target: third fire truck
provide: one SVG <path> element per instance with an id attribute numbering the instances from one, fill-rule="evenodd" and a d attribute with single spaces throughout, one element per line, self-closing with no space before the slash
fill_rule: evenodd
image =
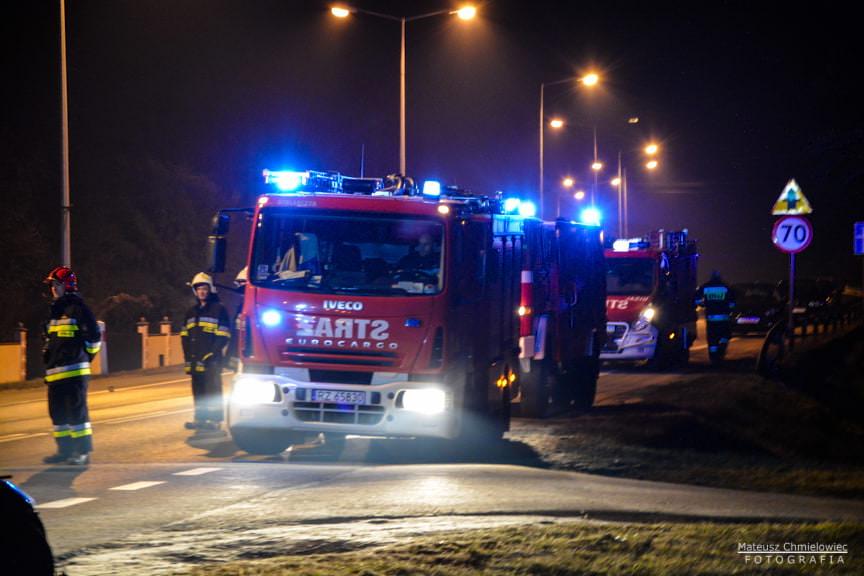
<path id="1" fill-rule="evenodd" d="M 697 287 L 697 269 L 698 253 L 696 240 L 689 240 L 687 230 L 675 231 L 656 230 L 644 238 L 616 240 L 605 252 L 607 267 L 607 326 L 606 343 L 600 355 L 602 361 L 646 361 L 659 367 L 688 362 L 690 348 L 696 338 L 697 311 L 694 298 Z"/>

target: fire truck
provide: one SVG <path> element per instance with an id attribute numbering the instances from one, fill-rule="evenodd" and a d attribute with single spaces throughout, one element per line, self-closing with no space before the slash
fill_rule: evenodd
<path id="1" fill-rule="evenodd" d="M 605 339 L 606 321 L 606 272 L 601 228 L 559 219 L 553 222 L 531 223 L 526 226 L 526 246 L 522 288 L 520 358 L 521 362 L 520 415 L 533 418 L 543 417 L 550 409 L 584 411 L 593 406 L 599 373 L 599 355 Z"/>
<path id="2" fill-rule="evenodd" d="M 694 297 L 697 289 L 697 269 L 698 253 L 696 241 L 688 239 L 688 230 L 672 231 L 657 230 L 642 238 L 615 240 L 605 252 L 607 267 L 607 318 L 606 341 L 599 358 L 604 361 L 645 361 L 659 368 L 686 363 L 689 358 L 689 350 L 696 338 L 697 311 Z"/>
<path id="3" fill-rule="evenodd" d="M 314 437 L 338 449 L 346 435 L 441 438 L 480 441 L 499 438 L 509 427 L 510 407 L 518 382 L 521 277 L 527 217 L 505 212 L 502 201 L 427 182 L 422 187 L 401 176 L 378 179 L 353 178 L 330 172 L 264 172 L 266 182 L 275 188 L 260 195 L 252 210 L 243 304 L 237 319 L 238 367 L 227 402 L 227 423 L 236 446 L 251 453 L 276 453 Z M 238 210 L 225 210 L 216 215 L 210 240 L 212 272 L 224 272 L 229 222 Z"/>

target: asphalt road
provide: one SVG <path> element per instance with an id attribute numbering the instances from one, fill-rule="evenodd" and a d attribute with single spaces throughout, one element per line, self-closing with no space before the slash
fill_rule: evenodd
<path id="1" fill-rule="evenodd" d="M 276 457 L 252 456 L 238 450 L 223 432 L 193 433 L 182 428 L 191 415 L 189 382 L 179 369 L 123 374 L 93 380 L 90 401 L 96 448 L 90 468 L 42 465 L 41 458 L 54 451 L 43 388 L 0 391 L 0 473 L 13 474 L 14 480 L 35 498 L 59 565 L 71 576 L 118 574 L 170 574 L 187 565 L 308 550 L 323 551 L 447 530 L 496 525 L 547 522 L 641 519 L 772 521 L 864 520 L 864 503 L 617 479 L 548 469 L 541 454 L 512 438 L 483 453 L 471 453 L 443 442 L 351 438 L 339 455 L 319 446 L 297 448 Z M 624 402 L 647 383 L 656 384 L 681 376 L 613 367 L 601 376 L 599 403 Z M 543 423 L 517 419 L 512 427 L 537 426 Z M 690 373 L 698 373 L 698 349 Z M 744 342 L 733 348 L 744 351 Z"/>

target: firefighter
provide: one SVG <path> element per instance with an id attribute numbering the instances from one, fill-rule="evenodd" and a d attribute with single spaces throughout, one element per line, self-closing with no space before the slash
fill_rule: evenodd
<path id="1" fill-rule="evenodd" d="M 52 269 L 44 281 L 49 287 L 52 297 L 49 318 L 43 326 L 43 355 L 46 371 L 45 381 L 48 387 L 48 405 L 58 452 L 43 459 L 44 463 L 64 463 L 72 465 L 88 465 L 93 447 L 87 400 L 91 362 L 101 347 L 101 330 L 93 314 L 79 294 L 76 276 L 70 268 L 63 266 Z"/>
<path id="2" fill-rule="evenodd" d="M 185 424 L 186 429 L 197 430 L 220 430 L 224 414 L 221 376 L 223 354 L 231 335 L 231 323 L 226 309 L 220 302 L 211 276 L 203 272 L 196 275 L 190 283 L 197 302 L 187 311 L 181 331 L 181 339 L 184 355 L 186 373 L 190 374 L 194 406 L 194 420 Z"/>
<path id="3" fill-rule="evenodd" d="M 704 309 L 705 315 L 709 357 L 713 362 L 723 358 L 731 336 L 731 312 L 735 304 L 735 294 L 722 279 L 719 270 L 713 270 L 710 279 L 697 289 L 696 304 Z"/>

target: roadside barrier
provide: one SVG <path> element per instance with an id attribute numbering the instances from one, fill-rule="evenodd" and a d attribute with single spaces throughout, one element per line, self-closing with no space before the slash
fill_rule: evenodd
<path id="1" fill-rule="evenodd" d="M 861 299 L 851 299 L 845 302 L 832 305 L 821 309 L 793 316 L 794 326 L 790 335 L 788 320 L 780 321 L 769 330 L 763 342 L 757 363 L 757 372 L 764 377 L 776 378 L 780 375 L 783 365 L 796 353 L 809 349 L 822 343 L 861 324 L 864 318 Z"/>

